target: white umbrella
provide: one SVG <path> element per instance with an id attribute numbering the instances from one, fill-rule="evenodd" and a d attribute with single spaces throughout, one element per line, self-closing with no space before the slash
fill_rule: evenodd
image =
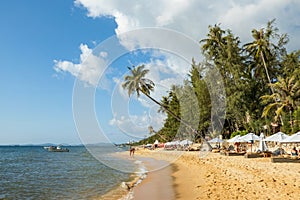
<path id="1" fill-rule="evenodd" d="M 246 135 L 239 138 L 240 142 L 251 142 L 251 153 L 252 151 L 252 145 L 253 141 L 259 141 L 260 139 L 261 138 L 253 133 L 249 133 L 247 134 Z"/>
<path id="2" fill-rule="evenodd" d="M 288 137 L 281 141 L 281 143 L 300 143 L 300 132 L 298 132 Z"/>
<path id="3" fill-rule="evenodd" d="M 239 135 L 237 135 L 232 138 L 226 141 L 229 143 L 233 143 L 240 142 L 239 139 L 241 136 Z"/>
<path id="4" fill-rule="evenodd" d="M 180 145 L 180 142 L 178 141 L 173 141 L 168 144 L 170 145 Z"/>
<path id="5" fill-rule="evenodd" d="M 218 137 L 217 137 L 215 138 L 214 138 L 208 141 L 210 143 L 223 143 L 224 141 Z"/>
<path id="6" fill-rule="evenodd" d="M 280 142 L 288 137 L 289 136 L 282 132 L 278 132 L 264 139 L 264 141 L 267 141 Z"/>
<path id="7" fill-rule="evenodd" d="M 208 141 L 208 143 L 216 143 L 218 149 L 219 147 L 220 149 L 220 143 L 223 143 L 224 141 L 218 137 L 214 138 Z"/>
<path id="8" fill-rule="evenodd" d="M 253 133 L 250 133 L 246 134 L 246 135 L 239 138 L 239 141 L 242 142 L 248 142 L 261 140 L 259 139 L 261 138 Z"/>
<path id="9" fill-rule="evenodd" d="M 184 146 L 185 145 L 189 145 L 193 143 L 192 141 L 186 139 L 181 141 L 180 140 L 180 145 Z"/>
<path id="10" fill-rule="evenodd" d="M 159 144 L 159 141 L 157 140 L 153 143 L 157 145 Z"/>

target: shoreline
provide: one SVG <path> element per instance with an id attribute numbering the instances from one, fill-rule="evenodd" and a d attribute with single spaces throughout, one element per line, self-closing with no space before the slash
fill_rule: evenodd
<path id="1" fill-rule="evenodd" d="M 141 199 L 145 200 L 162 199 L 167 199 L 169 200 L 176 199 L 175 196 L 174 179 L 172 175 L 174 170 L 174 164 L 170 163 L 174 160 L 162 159 L 158 157 L 146 156 L 141 152 L 146 153 L 147 150 L 140 149 L 133 158 L 129 156 L 127 151 L 123 152 L 119 152 L 113 155 L 123 159 L 131 159 L 138 167 L 136 172 L 132 174 L 130 178 L 124 182 L 120 183 L 120 185 L 112 189 L 108 192 L 100 197 L 99 199 L 104 200 L 137 200 Z"/>
<path id="2" fill-rule="evenodd" d="M 134 186 L 130 191 L 127 191 L 127 196 L 122 198 L 113 198 L 125 200 L 130 199 L 137 200 L 141 199 L 145 200 L 150 199 L 177 199 L 181 200 L 190 199 L 268 199 L 272 200 L 291 199 L 297 199 L 300 195 L 300 165 L 296 163 L 272 163 L 270 158 L 246 158 L 243 156 L 225 156 L 218 153 L 209 153 L 204 157 L 200 157 L 200 151 L 190 152 L 157 150 L 137 149 L 135 159 L 143 162 L 147 169 L 147 176 L 145 179 L 132 180 L 131 184 Z M 156 195 L 168 195 L 164 198 L 154 197 Z M 159 191 L 169 191 L 165 194 L 159 194 Z M 141 183 L 135 184 L 141 180 Z"/>
<path id="3" fill-rule="evenodd" d="M 145 200 L 162 199 L 166 199 L 170 200 L 175 199 L 175 194 L 172 175 L 173 171 L 172 167 L 169 162 L 162 160 L 158 160 L 154 158 L 146 157 L 138 157 L 143 162 L 147 169 L 147 177 L 141 181 L 141 183 L 136 185 L 133 189 L 132 195 L 132 200 L 138 200 L 142 199 Z"/>
<path id="4" fill-rule="evenodd" d="M 123 172 L 130 174 L 128 179 L 121 182 L 118 185 L 111 189 L 106 193 L 102 195 L 98 198 L 96 199 L 103 200 L 117 200 L 115 199 L 122 200 L 131 200 L 133 197 L 133 190 L 137 185 L 141 183 L 143 179 L 145 179 L 147 175 L 145 167 L 143 163 L 136 159 L 128 156 L 126 151 L 122 152 L 118 152 L 111 155 L 114 157 L 117 157 L 121 159 L 127 160 L 130 159 L 136 166 L 136 171 L 134 172 Z"/>

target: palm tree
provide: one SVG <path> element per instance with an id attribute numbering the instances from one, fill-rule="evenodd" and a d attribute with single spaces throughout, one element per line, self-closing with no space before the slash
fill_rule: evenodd
<path id="1" fill-rule="evenodd" d="M 270 110 L 275 109 L 275 120 L 277 120 L 286 109 L 289 113 L 292 129 L 293 127 L 293 123 L 292 114 L 299 104 L 300 90 L 300 85 L 298 80 L 296 80 L 295 76 L 290 77 L 292 78 L 287 77 L 286 79 L 279 77 L 277 82 L 276 83 L 272 83 L 270 84 L 273 89 L 274 87 L 274 93 L 271 95 L 265 95 L 261 97 L 263 103 L 268 103 L 266 107 L 264 108 L 262 116 L 263 117 L 267 116 L 270 111 Z"/>
<path id="2" fill-rule="evenodd" d="M 140 95 L 140 93 L 142 93 L 162 108 L 164 108 L 162 110 L 166 111 L 170 114 L 176 119 L 182 123 L 187 127 L 192 130 L 193 134 L 198 132 L 187 123 L 165 106 L 150 96 L 150 92 L 154 90 L 154 88 L 155 84 L 149 79 L 145 78 L 145 75 L 150 71 L 147 69 L 143 69 L 146 67 L 143 65 L 140 66 L 131 68 L 132 67 L 128 67 L 132 75 L 128 75 L 124 77 L 124 82 L 122 85 L 123 88 L 128 90 L 128 95 L 131 96 L 135 91 L 137 95 L 138 98 Z"/>
<path id="3" fill-rule="evenodd" d="M 155 86 L 154 82 L 149 79 L 145 78 L 145 75 L 150 71 L 147 69 L 143 69 L 146 67 L 143 65 L 140 66 L 131 68 L 132 67 L 128 67 L 131 73 L 131 75 L 127 75 L 124 79 L 125 81 L 122 85 L 123 88 L 128 90 L 128 95 L 131 96 L 135 91 L 137 95 L 138 98 L 140 95 L 140 93 L 142 93 L 162 108 L 169 113 L 175 118 L 187 126 L 189 126 L 187 123 L 182 120 L 175 114 L 165 106 L 150 96 L 150 92 L 154 90 L 154 86 Z"/>
<path id="4" fill-rule="evenodd" d="M 257 60 L 261 60 L 264 68 L 267 79 L 268 80 L 272 95 L 274 92 L 272 81 L 270 75 L 269 70 L 275 71 L 277 69 L 271 67 L 277 64 L 276 62 L 278 56 L 285 53 L 285 49 L 281 47 L 288 42 L 287 37 L 285 34 L 281 35 L 281 36 L 277 34 L 278 28 L 272 26 L 275 21 L 275 19 L 274 19 L 270 21 L 269 21 L 265 30 L 263 29 L 258 30 L 254 29 L 252 31 L 252 35 L 254 39 L 254 41 L 250 43 L 244 45 L 244 47 L 249 53 L 251 55 Z M 258 62 L 257 64 L 255 73 L 257 76 L 260 70 L 260 66 Z M 277 44 L 272 43 L 270 39 L 274 39 L 277 38 L 278 40 Z M 277 116 L 283 125 L 283 121 L 281 115 Z M 267 66 L 267 62 L 265 61 L 268 61 L 269 66 Z M 276 78 L 274 74 L 272 78 Z M 276 99 L 273 100 L 276 102 Z M 277 103 L 276 106 L 278 106 Z"/>
<path id="5" fill-rule="evenodd" d="M 265 58 L 271 55 L 269 36 L 270 38 L 270 33 L 266 35 L 263 29 L 258 30 L 254 29 L 252 31 L 252 35 L 255 40 L 255 41 L 252 42 L 244 45 L 244 46 L 250 53 L 250 55 L 253 55 L 257 60 L 261 59 L 268 81 L 271 85 L 271 80 Z M 274 93 L 272 86 L 271 89 L 272 93 Z"/>
<path id="6" fill-rule="evenodd" d="M 207 34 L 207 38 L 205 39 L 200 40 L 200 43 L 204 43 L 202 47 L 203 52 L 207 52 L 208 55 L 213 59 L 215 59 L 218 55 L 218 54 L 222 53 L 222 50 L 225 49 L 225 41 L 223 35 L 224 33 L 225 35 L 225 31 L 220 28 L 220 26 L 215 24 L 214 26 L 209 26 L 209 33 Z"/>
<path id="7" fill-rule="evenodd" d="M 160 134 L 156 131 L 154 130 L 153 126 L 149 125 L 151 126 L 148 126 L 149 133 L 150 137 L 152 134 L 156 134 L 157 135 L 164 141 L 166 141 L 166 138 Z"/>

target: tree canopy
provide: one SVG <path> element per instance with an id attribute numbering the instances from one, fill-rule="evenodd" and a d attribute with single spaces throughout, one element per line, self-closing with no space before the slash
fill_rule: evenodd
<path id="1" fill-rule="evenodd" d="M 169 93 L 158 102 L 160 106 L 160 112 L 166 112 L 167 116 L 161 129 L 155 132 L 167 140 L 187 138 L 197 140 L 209 133 L 213 133 L 216 126 L 222 125 L 222 129 L 218 130 L 226 139 L 242 131 L 250 131 L 256 133 L 264 132 L 268 135 L 280 130 L 289 134 L 300 130 L 300 64 L 300 50 L 289 52 L 286 47 L 288 40 L 287 34 L 280 34 L 278 29 L 275 25 L 275 20 L 270 20 L 264 28 L 251 30 L 253 40 L 245 44 L 241 44 L 239 37 L 234 35 L 231 30 L 223 30 L 219 24 L 209 26 L 206 38 L 200 40 L 201 52 L 204 56 L 204 60 L 198 64 L 192 59 L 188 77 L 183 83 L 171 86 Z M 147 97 L 154 88 L 154 83 L 144 77 L 147 72 L 143 67 L 131 68 L 132 74 L 141 74 L 135 78 L 126 76 L 123 86 L 128 89 L 128 94 L 143 92 Z M 213 120 L 221 111 L 212 111 L 212 95 L 218 93 L 217 86 L 211 87 L 206 78 L 214 78 L 207 70 L 212 67 L 220 73 L 226 93 L 218 95 L 219 101 L 224 101 L 226 114 L 223 119 Z M 197 131 L 192 131 L 186 128 L 190 126 Z M 181 125 L 184 120 L 184 126 Z"/>

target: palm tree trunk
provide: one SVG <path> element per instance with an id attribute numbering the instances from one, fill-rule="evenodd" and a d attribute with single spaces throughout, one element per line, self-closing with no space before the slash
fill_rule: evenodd
<path id="1" fill-rule="evenodd" d="M 260 50 L 260 55 L 262 59 L 265 70 L 268 80 L 270 84 L 272 83 L 269 75 L 265 60 L 263 54 L 262 50 L 261 52 Z M 274 93 L 273 88 L 270 86 L 272 93 L 273 95 Z"/>
<path id="2" fill-rule="evenodd" d="M 150 99 L 160 106 L 162 107 L 170 114 L 176 119 L 181 122 L 186 126 L 192 130 L 193 132 L 196 130 L 194 129 L 186 122 L 180 118 L 174 113 L 170 110 L 164 106 L 159 102 L 153 98 L 149 95 L 145 93 L 142 93 L 145 95 Z"/>
<path id="3" fill-rule="evenodd" d="M 260 50 L 260 55 L 262 59 L 265 70 L 268 80 L 270 84 L 272 83 L 269 75 L 265 60 L 263 54 L 262 50 L 261 52 Z M 279 118 L 282 125 L 284 124 L 282 118 L 280 114 L 279 117 Z M 272 86 L 270 86 L 272 94 L 274 94 L 274 90 L 273 90 Z M 275 100 L 276 102 L 276 99 Z"/>
<path id="4" fill-rule="evenodd" d="M 293 128 L 293 124 L 294 126 L 293 122 L 292 109 L 290 109 L 289 113 L 290 117 L 289 115 L 291 124 L 292 132 L 294 131 Z"/>

